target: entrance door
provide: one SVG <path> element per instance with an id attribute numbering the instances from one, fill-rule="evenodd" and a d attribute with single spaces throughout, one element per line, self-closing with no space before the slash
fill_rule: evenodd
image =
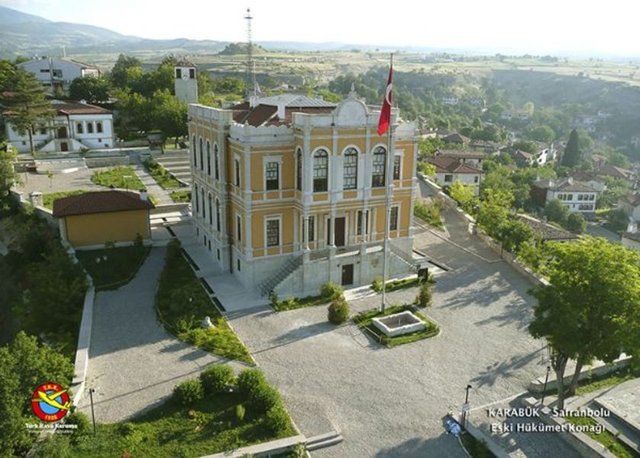
<path id="1" fill-rule="evenodd" d="M 346 217 L 340 217 L 339 218 L 335 218 L 334 222 L 335 234 L 335 244 L 337 247 L 341 247 L 345 246 L 345 225 Z"/>
<path id="2" fill-rule="evenodd" d="M 63 152 L 67 152 L 68 150 L 68 143 L 66 142 L 61 142 L 60 147 L 61 151 Z"/>
<path id="3" fill-rule="evenodd" d="M 334 218 L 334 226 L 335 227 L 331 228 L 330 223 L 330 219 L 327 219 L 327 245 L 331 245 L 331 229 L 335 230 L 335 246 L 340 247 L 345 246 L 345 232 L 346 218 L 344 217 Z"/>
<path id="4" fill-rule="evenodd" d="M 342 268 L 341 283 L 343 286 L 348 285 L 353 285 L 354 265 L 352 264 L 348 264 L 346 265 L 342 265 Z"/>

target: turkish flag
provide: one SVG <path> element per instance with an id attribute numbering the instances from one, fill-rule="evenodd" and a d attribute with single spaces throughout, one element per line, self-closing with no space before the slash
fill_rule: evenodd
<path id="1" fill-rule="evenodd" d="M 392 84 L 393 68 L 391 63 L 390 67 L 387 85 L 384 99 L 381 110 L 380 115 L 377 132 L 378 132 L 378 135 L 382 135 L 387 132 L 388 129 L 391 122 L 392 89 Z"/>

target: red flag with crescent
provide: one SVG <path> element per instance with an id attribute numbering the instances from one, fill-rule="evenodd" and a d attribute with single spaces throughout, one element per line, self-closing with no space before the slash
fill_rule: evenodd
<path id="1" fill-rule="evenodd" d="M 393 69 L 393 65 L 391 62 L 388 78 L 384 99 L 381 110 L 380 115 L 377 132 L 378 132 L 378 135 L 382 135 L 387 132 L 391 121 L 392 92 L 392 83 Z"/>

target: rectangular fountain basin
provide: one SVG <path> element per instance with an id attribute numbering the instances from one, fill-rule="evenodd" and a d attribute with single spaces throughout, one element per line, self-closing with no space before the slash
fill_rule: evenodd
<path id="1" fill-rule="evenodd" d="M 394 314 L 379 318 L 373 318 L 372 321 L 375 327 L 377 328 L 387 336 L 392 337 L 417 332 L 426 329 L 426 324 L 418 317 L 410 311 L 405 311 L 400 313 Z"/>

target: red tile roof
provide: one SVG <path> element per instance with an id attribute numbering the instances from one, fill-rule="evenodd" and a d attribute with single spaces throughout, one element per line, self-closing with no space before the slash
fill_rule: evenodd
<path id="1" fill-rule="evenodd" d="M 137 193 L 115 190 L 107 191 L 89 192 L 78 195 L 58 199 L 53 202 L 53 216 L 56 217 L 125 211 L 147 209 L 155 208 L 151 202 L 142 200 Z"/>
<path id="2" fill-rule="evenodd" d="M 436 172 L 441 173 L 475 174 L 482 174 L 482 171 L 465 163 L 460 162 L 458 159 L 452 157 L 442 156 L 435 156 L 426 160 L 436 166 Z"/>
<path id="3" fill-rule="evenodd" d="M 54 100 L 52 103 L 52 107 L 56 110 L 58 114 L 66 115 L 79 114 L 110 114 L 110 111 L 101 107 L 84 103 L 67 101 L 63 101 Z"/>

